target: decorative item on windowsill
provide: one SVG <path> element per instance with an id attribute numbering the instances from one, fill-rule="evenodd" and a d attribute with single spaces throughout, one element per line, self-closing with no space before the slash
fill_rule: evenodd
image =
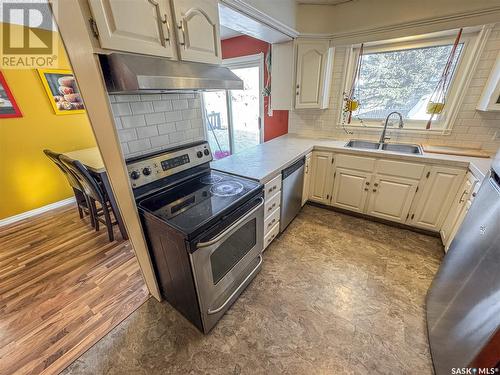
<path id="1" fill-rule="evenodd" d="M 449 86 L 453 73 L 451 68 L 453 64 L 455 57 L 462 33 L 463 29 L 461 28 L 458 33 L 455 40 L 445 65 L 440 79 L 435 89 L 431 95 L 428 103 L 426 107 L 426 113 L 430 115 L 430 117 L 427 123 L 426 128 L 428 130 L 430 129 L 434 116 L 442 113 L 444 109 L 446 103 L 446 99 L 447 93 Z"/>
<path id="2" fill-rule="evenodd" d="M 359 52 L 356 63 L 356 67 L 354 73 L 352 84 L 348 93 L 344 92 L 343 125 L 344 129 L 346 133 L 351 134 L 345 129 L 345 124 L 350 124 L 352 119 L 352 113 L 356 111 L 359 108 L 360 104 L 359 100 L 354 95 L 360 75 L 362 58 L 363 54 L 364 44 L 361 44 Z"/>
<path id="3" fill-rule="evenodd" d="M 271 46 L 269 46 L 268 51 L 266 55 L 264 60 L 267 72 L 267 74 L 264 87 L 262 93 L 263 97 L 269 97 L 267 104 L 267 110 L 268 116 L 272 116 L 271 101 L 272 100 L 271 93 L 271 52 L 272 54 Z"/>

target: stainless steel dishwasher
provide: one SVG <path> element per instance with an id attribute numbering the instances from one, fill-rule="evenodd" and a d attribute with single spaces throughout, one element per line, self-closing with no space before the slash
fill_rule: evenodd
<path id="1" fill-rule="evenodd" d="M 304 171 L 305 158 L 304 157 L 282 171 L 282 187 L 281 208 L 280 229 L 280 233 L 284 230 L 299 212 L 301 207 L 303 187 Z"/>

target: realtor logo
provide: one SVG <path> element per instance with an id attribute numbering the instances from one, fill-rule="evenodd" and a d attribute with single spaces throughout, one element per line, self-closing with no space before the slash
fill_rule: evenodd
<path id="1" fill-rule="evenodd" d="M 55 61 L 57 58 L 57 43 L 54 42 L 55 36 L 52 14 L 50 7 L 46 2 L 39 2 L 33 1 L 1 1 L 2 5 L 1 12 L 2 31 L 1 62 L 0 67 L 5 68 L 40 68 L 55 67 Z"/>

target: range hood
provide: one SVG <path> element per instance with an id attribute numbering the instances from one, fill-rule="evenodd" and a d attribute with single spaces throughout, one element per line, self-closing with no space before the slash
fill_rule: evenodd
<path id="1" fill-rule="evenodd" d="M 163 58 L 116 53 L 108 55 L 99 55 L 100 61 L 107 87 L 108 93 L 148 93 L 171 92 L 202 91 L 243 89 L 243 81 L 239 78 L 226 67 L 201 63 L 173 61 Z"/>

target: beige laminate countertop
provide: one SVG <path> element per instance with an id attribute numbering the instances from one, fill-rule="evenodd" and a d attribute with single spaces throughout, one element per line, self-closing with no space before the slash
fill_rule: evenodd
<path id="1" fill-rule="evenodd" d="M 97 173 L 105 172 L 105 166 L 98 148 L 93 146 L 92 148 L 88 148 L 62 153 L 71 159 L 78 160 L 84 165 L 88 168 Z"/>
<path id="2" fill-rule="evenodd" d="M 263 183 L 268 182 L 285 168 L 294 162 L 313 150 L 322 150 L 369 156 L 375 156 L 392 159 L 414 161 L 451 166 L 455 166 L 468 168 L 477 178 L 482 179 L 488 171 L 492 162 L 492 158 L 482 158 L 441 154 L 424 153 L 423 155 L 412 155 L 386 151 L 353 149 L 344 147 L 347 141 L 324 138 L 320 139 L 291 134 L 287 134 L 225 158 L 210 163 L 213 169 L 253 179 Z"/>

